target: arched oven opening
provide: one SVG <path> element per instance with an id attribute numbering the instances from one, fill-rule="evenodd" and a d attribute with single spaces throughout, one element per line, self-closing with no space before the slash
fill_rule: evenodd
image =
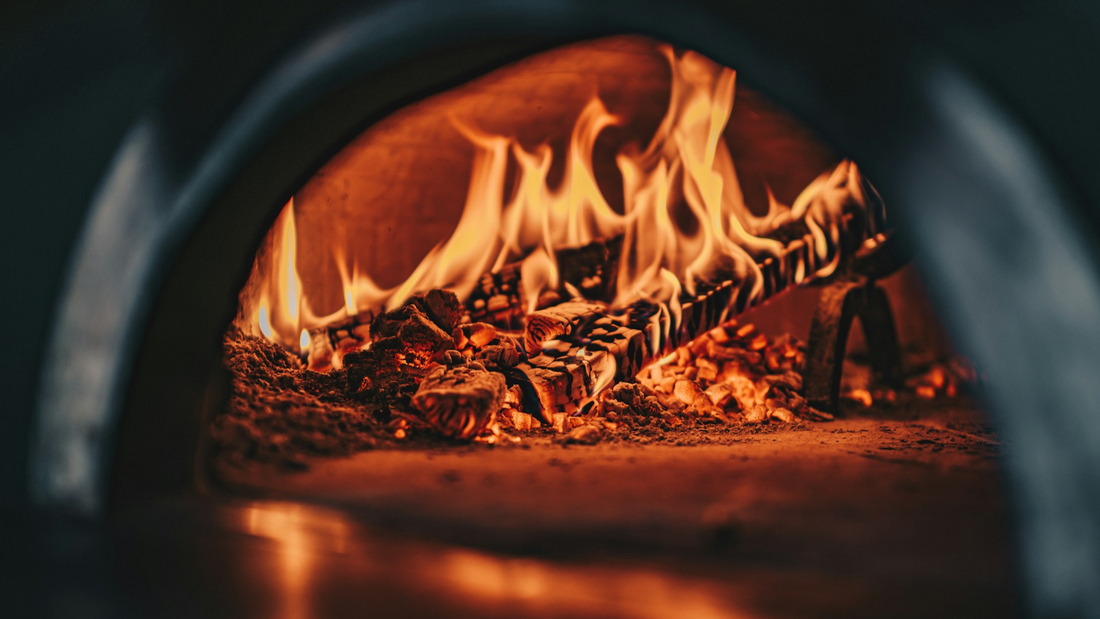
<path id="1" fill-rule="evenodd" d="M 1016 613 L 1000 473 L 1001 434 L 977 407 L 979 400 L 1012 410 L 1027 385 L 984 384 L 1020 371 L 998 355 L 1035 342 L 998 339 L 1014 322 L 973 323 L 987 304 L 1020 292 L 1009 278 L 1003 294 L 975 288 L 1003 238 L 968 235 L 985 226 L 957 204 L 1049 197 L 1042 177 L 1013 198 L 973 192 L 1005 170 L 962 160 L 1020 147 L 980 92 L 946 64 L 922 64 L 872 102 L 849 93 L 793 103 L 790 95 L 822 92 L 820 82 L 768 78 L 769 63 L 749 55 L 747 75 L 736 74 L 738 43 L 725 47 L 703 35 L 676 46 L 637 36 L 509 41 L 448 48 L 349 85 L 289 116 L 225 182 L 225 190 L 174 222 L 194 233 L 165 238 L 155 302 L 133 302 L 143 328 L 120 339 L 111 412 L 123 410 L 116 434 L 109 413 L 68 470 L 41 457 L 37 491 L 46 500 L 99 509 L 159 494 L 196 491 L 220 498 L 259 497 L 341 506 L 353 521 L 513 554 L 579 559 L 638 556 L 683 591 L 779 564 L 814 591 L 802 605 L 784 600 L 775 581 L 731 605 L 704 595 L 695 602 L 722 607 L 847 610 L 855 599 L 925 614 L 928 591 L 949 597 L 962 617 Z M 260 503 L 251 508 L 253 533 L 281 538 L 300 509 Z M 453 573 L 412 567 L 462 592 L 486 595 L 484 570 L 460 561 Z M 913 267 L 904 234 L 913 237 L 931 293 L 978 370 L 954 352 Z M 57 392 L 44 411 L 42 450 L 65 449 L 65 392 Z M 623 596 L 639 591 L 632 572 L 603 573 Z M 1033 430 L 1017 411 L 992 418 L 1019 433 Z M 992 119 L 993 137 L 957 120 L 975 114 Z M 133 157 L 156 145 L 155 135 L 136 133 Z M 493 600 L 514 603 L 520 589 L 492 586 Z M 573 581 L 549 569 L 536 578 L 540 587 Z M 700 559 L 715 575 L 696 580 L 684 565 Z M 911 78 L 927 90 L 901 105 Z M 830 587 L 849 587 L 847 602 L 831 602 Z M 895 110 L 904 128 L 879 135 Z M 893 563 L 882 551 L 906 554 L 914 563 Z M 1027 168 L 1035 161 L 1011 158 L 994 163 Z M 955 268 L 951 250 L 975 262 Z M 1042 234 L 1020 241 L 1050 248 Z"/>

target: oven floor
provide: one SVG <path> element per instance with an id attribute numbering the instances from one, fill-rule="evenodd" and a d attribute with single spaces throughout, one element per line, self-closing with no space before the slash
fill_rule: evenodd
<path id="1" fill-rule="evenodd" d="M 366 452 L 350 458 L 314 461 L 307 472 L 292 473 L 264 468 L 237 471 L 216 494 L 252 498 L 260 506 L 302 501 L 336 510 L 344 529 L 360 540 L 411 539 L 431 550 L 393 565 L 396 575 L 427 587 L 432 603 L 451 604 L 446 613 L 500 616 L 909 617 L 1011 617 L 1018 611 L 997 444 L 974 407 L 960 400 L 946 407 L 916 402 L 887 413 L 870 410 L 842 420 L 767 433 L 725 437 L 722 444 L 693 445 L 616 443 L 565 447 L 546 441 L 527 441 L 527 447 L 455 447 L 446 449 Z M 358 559 L 372 564 L 382 560 L 369 554 Z M 286 544 L 275 526 L 276 544 Z"/>

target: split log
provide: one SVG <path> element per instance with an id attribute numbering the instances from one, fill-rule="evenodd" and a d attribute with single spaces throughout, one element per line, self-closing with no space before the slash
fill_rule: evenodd
<path id="1" fill-rule="evenodd" d="M 598 240 L 581 247 L 558 249 L 555 253 L 561 287 L 556 293 L 564 292 L 566 283 L 576 287 L 587 299 L 609 300 L 613 295 L 623 237 L 619 236 L 606 240 Z M 499 271 L 483 274 L 465 304 L 471 322 L 486 322 L 505 329 L 518 330 L 523 328 L 524 318 L 529 300 L 524 295 L 521 276 L 522 260 L 503 266 Z"/>
<path id="2" fill-rule="evenodd" d="M 601 304 L 575 300 L 529 314 L 526 321 L 525 346 L 530 358 L 517 366 L 537 396 L 540 417 L 548 422 L 555 413 L 573 413 L 593 395 L 592 390 L 602 369 L 608 367 L 608 357 L 615 362 L 617 379 L 627 379 L 634 376 L 652 361 L 709 332 L 749 307 L 751 283 L 728 278 L 715 283 L 698 285 L 695 295 L 684 294 L 680 299 L 678 324 L 668 308 L 640 301 L 613 315 Z M 761 271 L 764 278 L 760 302 L 796 283 L 807 281 L 813 272 L 825 264 L 850 241 L 843 239 L 840 246 L 828 245 L 822 253 L 813 248 L 814 236 L 799 238 L 795 233 L 784 254 L 762 260 Z M 849 215 L 843 220 L 846 226 L 855 215 Z"/>
<path id="3" fill-rule="evenodd" d="M 619 380 L 630 379 L 643 369 L 654 356 L 647 350 L 647 334 L 645 330 L 650 325 L 640 325 L 640 330 L 613 317 L 604 315 L 593 320 L 590 327 L 581 332 L 575 342 L 591 352 L 604 351 L 615 360 L 616 368 L 615 378 Z"/>
<path id="4" fill-rule="evenodd" d="M 468 366 L 440 366 L 425 376 L 412 400 L 413 406 L 421 413 L 423 420 L 439 433 L 457 439 L 471 439 L 490 425 L 503 405 L 507 387 L 504 375 Z"/>
<path id="5" fill-rule="evenodd" d="M 525 341 L 531 357 L 516 366 L 526 383 L 527 389 L 537 395 L 537 409 L 529 410 L 550 424 L 555 414 L 574 414 L 595 395 L 595 389 L 600 383 L 607 384 L 606 372 L 613 371 L 616 380 L 630 379 L 655 357 L 652 351 L 662 351 L 670 331 L 666 311 L 647 312 L 643 306 L 634 307 L 635 312 L 620 316 L 610 316 L 602 305 L 573 301 L 529 315 Z"/>
<path id="6" fill-rule="evenodd" d="M 583 301 L 570 301 L 528 314 L 525 320 L 525 347 L 529 355 L 536 355 L 540 353 L 544 342 L 574 333 L 578 333 L 590 322 L 602 316 L 603 308 L 600 304 Z"/>
<path id="7" fill-rule="evenodd" d="M 700 284 L 693 294 L 682 295 L 676 317 L 668 307 L 639 302 L 612 315 L 599 303 L 575 300 L 542 309 L 525 316 L 519 263 L 483 276 L 467 304 L 470 318 L 492 324 L 463 325 L 452 332 L 465 354 L 507 374 L 511 383 L 522 388 L 525 398 L 524 410 L 550 423 L 554 414 L 575 413 L 592 395 L 602 373 L 614 362 L 618 379 L 631 378 L 653 360 L 689 342 L 747 309 L 751 302 L 761 302 L 794 284 L 803 283 L 846 248 L 857 246 L 865 234 L 881 222 L 851 224 L 858 215 L 849 213 L 841 221 L 841 243 L 833 243 L 827 235 L 814 235 L 799 221 L 784 227 L 786 251 L 761 261 L 762 295 L 751 299 L 752 282 L 727 277 L 711 284 Z M 611 289 L 598 288 L 612 280 L 621 248 L 621 239 L 557 253 L 564 280 L 592 293 L 592 297 L 611 297 Z M 428 293 L 412 298 L 408 307 L 375 318 L 371 327 L 373 337 L 401 337 L 392 324 L 407 322 L 415 311 L 429 319 L 415 324 L 453 324 L 457 311 L 448 298 Z M 493 324 L 516 328 L 519 320 L 524 322 L 523 350 L 489 337 Z M 441 351 L 413 345 L 413 362 L 423 364 Z"/>
<path id="8" fill-rule="evenodd" d="M 558 353 L 542 353 L 516 365 L 511 377 L 518 382 L 525 392 L 534 395 L 534 401 L 527 400 L 524 410 L 539 417 L 544 423 L 552 423 L 554 413 L 575 414 L 592 394 L 599 378 L 599 372 L 608 368 L 607 353 L 603 351 L 588 352 L 579 347 L 563 343 L 563 349 Z"/>
<path id="9" fill-rule="evenodd" d="M 578 289 L 585 299 L 609 301 L 614 297 L 618 267 L 624 241 L 624 237 L 620 235 L 606 240 L 598 240 L 581 247 L 558 249 L 555 254 L 559 275 L 562 282 L 566 282 Z"/>
<path id="10" fill-rule="evenodd" d="M 785 244 L 786 248 L 778 257 L 759 258 L 764 290 L 761 301 L 771 297 L 791 285 L 808 281 L 812 274 L 831 262 L 839 252 L 845 255 L 886 227 L 881 215 L 881 203 L 868 204 L 869 217 L 852 204 L 838 222 L 843 232 L 840 243 L 835 243 L 826 235 L 814 236 L 803 221 L 789 222 L 772 231 L 768 236 Z M 566 282 L 581 291 L 585 299 L 606 301 L 614 297 L 618 265 L 622 249 L 623 237 L 616 237 L 575 248 L 558 249 L 555 255 L 563 289 Z M 521 261 L 506 265 L 497 272 L 484 274 L 466 304 L 470 320 L 488 322 L 507 329 L 521 329 L 527 302 L 522 292 Z M 751 283 L 737 280 L 721 280 L 695 296 L 710 294 L 728 295 L 733 315 L 748 309 Z M 877 196 L 872 190 L 864 189 L 869 198 Z"/>

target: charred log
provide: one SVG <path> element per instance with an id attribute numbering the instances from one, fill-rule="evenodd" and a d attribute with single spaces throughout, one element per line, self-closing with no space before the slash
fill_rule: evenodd
<path id="1" fill-rule="evenodd" d="M 580 301 L 570 301 L 556 306 L 528 314 L 525 320 L 525 347 L 529 355 L 536 355 L 540 353 L 545 342 L 564 336 L 579 332 L 588 324 L 603 315 L 603 306 L 595 303 Z"/>
<path id="2" fill-rule="evenodd" d="M 439 366 L 424 378 L 412 400 L 413 406 L 421 413 L 423 420 L 439 433 L 456 439 L 470 439 L 486 428 L 494 421 L 504 402 L 506 383 L 503 375 L 474 367 L 460 366 Z"/>

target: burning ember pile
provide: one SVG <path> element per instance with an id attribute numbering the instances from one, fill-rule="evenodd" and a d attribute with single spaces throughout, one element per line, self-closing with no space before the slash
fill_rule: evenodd
<path id="1" fill-rule="evenodd" d="M 432 250 L 402 284 L 383 291 L 337 241 L 330 248 L 343 290 L 343 307 L 325 316 L 315 312 L 300 272 L 294 199 L 280 213 L 242 294 L 240 315 L 226 342 L 228 364 L 235 375 L 235 394 L 227 413 L 214 421 L 216 443 L 278 458 L 288 441 L 315 453 L 345 452 L 417 434 L 457 440 L 514 441 L 527 432 L 552 432 L 574 442 L 593 442 L 621 428 L 745 424 L 829 419 L 800 396 L 805 347 L 791 337 L 772 339 L 733 318 L 786 289 L 835 275 L 856 252 L 871 250 L 888 236 L 881 199 L 853 163 L 846 161 L 822 173 L 788 206 L 770 194 L 767 212 L 757 216 L 746 205 L 723 133 L 733 108 L 736 74 L 697 54 L 661 47 L 672 74 L 668 111 L 646 145 L 628 144 L 615 157 L 622 180 L 622 205 L 612 206 L 600 190 L 593 167 L 593 151 L 600 132 L 621 122 L 595 95 L 576 120 L 565 155 L 563 179 L 553 188 L 547 179 L 555 155 L 547 144 L 529 151 L 517 139 L 485 133 L 454 117 L 452 122 L 476 150 L 466 204 L 452 236 Z"/>

